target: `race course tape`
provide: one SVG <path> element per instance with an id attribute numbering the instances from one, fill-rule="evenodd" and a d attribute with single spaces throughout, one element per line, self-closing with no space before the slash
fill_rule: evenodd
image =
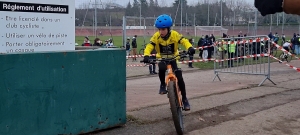
<path id="1" fill-rule="evenodd" d="M 270 57 L 282 63 L 283 64 L 284 64 L 289 67 L 299 72 L 300 72 L 300 68 L 295 67 L 291 65 L 287 64 L 287 62 L 284 62 L 275 57 L 271 55 L 270 56 Z"/>
<path id="2" fill-rule="evenodd" d="M 219 41 L 213 42 L 213 45 L 206 46 L 202 47 L 196 47 L 193 49 L 201 49 L 213 47 L 218 45 L 219 44 L 230 44 L 232 43 L 237 44 L 244 43 L 242 44 L 249 43 L 254 43 L 258 41 L 244 40 L 242 41 L 231 41 L 217 42 Z M 143 55 L 129 55 L 131 56 L 126 56 L 126 58 L 141 58 L 145 56 Z M 262 39 L 259 41 L 264 41 L 268 39 Z M 151 56 L 156 56 L 155 54 L 151 54 Z"/>
<path id="3" fill-rule="evenodd" d="M 141 58 L 145 56 L 143 55 L 129 55 L 131 56 L 126 56 L 126 58 Z M 196 49 L 201 49 L 205 48 L 214 47 L 215 45 L 216 44 L 208 46 L 193 48 Z M 151 56 L 156 56 L 156 54 L 151 54 Z"/>
<path id="4" fill-rule="evenodd" d="M 245 59 L 248 58 L 260 57 L 269 56 L 269 54 L 253 54 L 255 55 L 250 55 L 237 57 L 226 59 L 221 60 L 215 59 L 203 59 L 195 60 L 183 61 L 179 62 L 180 64 L 195 63 L 204 62 L 211 61 L 220 62 L 232 60 L 235 60 L 243 58 Z M 129 65 L 126 65 L 126 67 L 142 67 L 149 66 L 149 64 L 133 64 Z"/>

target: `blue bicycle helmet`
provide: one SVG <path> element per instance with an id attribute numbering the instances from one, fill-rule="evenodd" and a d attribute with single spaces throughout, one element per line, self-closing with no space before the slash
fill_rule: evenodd
<path id="1" fill-rule="evenodd" d="M 155 27 L 158 28 L 170 28 L 173 24 L 172 19 L 169 15 L 163 14 L 159 16 L 158 17 L 155 22 Z"/>

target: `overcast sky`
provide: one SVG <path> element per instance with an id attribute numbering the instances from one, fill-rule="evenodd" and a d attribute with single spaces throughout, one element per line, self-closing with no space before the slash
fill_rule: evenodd
<path id="1" fill-rule="evenodd" d="M 119 4 L 125 7 L 128 3 L 130 1 L 132 4 L 133 2 L 133 0 L 101 0 L 97 0 L 97 2 L 102 2 L 106 3 L 111 2 Z M 164 4 L 163 3 L 169 6 L 170 5 L 175 1 L 173 0 L 158 0 L 159 5 L 160 4 Z M 76 5 L 79 5 L 80 3 L 92 1 L 93 2 L 96 0 L 75 0 Z M 190 4 L 194 4 L 198 2 L 199 0 L 188 0 L 187 1 L 190 6 Z M 245 0 L 250 3 L 254 6 L 254 0 Z M 200 0 L 200 1 L 204 1 L 202 0 Z M 222 0 L 225 1 L 227 0 Z M 150 0 L 146 0 L 148 1 Z"/>

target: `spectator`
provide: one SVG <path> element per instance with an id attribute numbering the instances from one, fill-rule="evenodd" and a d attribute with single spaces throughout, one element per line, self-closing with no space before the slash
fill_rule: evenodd
<path id="1" fill-rule="evenodd" d="M 275 37 L 273 35 L 271 31 L 268 36 L 271 40 Z"/>
<path id="2" fill-rule="evenodd" d="M 296 40 L 297 36 L 296 33 L 294 33 L 293 38 L 291 40 L 292 45 L 291 49 L 293 54 L 295 54 L 295 50 Z"/>
<path id="3" fill-rule="evenodd" d="M 108 48 L 109 46 L 110 45 L 108 40 L 105 40 L 105 44 L 103 46 L 104 48 Z"/>
<path id="4" fill-rule="evenodd" d="M 216 39 L 213 34 L 211 34 L 212 44 L 213 46 L 216 41 Z M 212 48 L 211 46 L 211 50 L 213 56 L 214 55 L 215 49 L 214 45 Z"/>
<path id="5" fill-rule="evenodd" d="M 285 43 L 286 41 L 286 39 L 285 34 L 282 34 L 282 42 Z"/>
<path id="6" fill-rule="evenodd" d="M 236 44 L 234 43 L 234 39 L 231 39 L 230 43 L 228 47 L 228 58 L 231 60 L 228 60 L 228 67 L 233 67 L 233 63 L 235 61 L 231 58 L 234 58 L 234 56 L 236 49 Z"/>
<path id="7" fill-rule="evenodd" d="M 190 62 L 189 62 L 188 67 L 190 68 L 194 68 L 192 64 L 194 63 Z M 189 55 L 189 61 L 191 61 L 193 60 L 193 55 Z M 194 42 L 193 43 L 194 39 L 192 38 L 190 38 L 189 41 L 192 45 Z"/>
<path id="8" fill-rule="evenodd" d="M 102 41 L 98 38 L 95 38 L 93 46 L 102 46 L 103 45 Z"/>
<path id="9" fill-rule="evenodd" d="M 297 55 L 299 55 L 300 53 L 300 36 L 298 33 L 297 36 L 295 39 L 296 40 L 295 43 L 294 48 L 296 56 Z"/>
<path id="10" fill-rule="evenodd" d="M 225 40 L 223 39 L 221 43 L 222 44 L 218 43 L 218 50 L 220 53 L 220 59 L 223 60 L 224 59 L 227 52 L 227 45 Z M 224 63 L 222 60 L 221 63 L 219 65 L 220 67 L 224 67 Z M 226 38 L 227 35 L 223 33 L 223 37 L 221 38 Z"/>
<path id="11" fill-rule="evenodd" d="M 91 46 L 91 44 L 88 37 L 86 36 L 84 39 L 84 44 L 83 42 L 82 46 Z"/>
<path id="12" fill-rule="evenodd" d="M 137 43 L 136 38 L 137 40 L 137 35 L 133 35 L 135 36 L 132 38 L 132 45 L 131 43 L 132 47 L 132 54 L 134 57 L 133 58 L 133 62 L 138 60 L 136 60 L 137 50 Z"/>
<path id="13" fill-rule="evenodd" d="M 273 37 L 273 41 L 277 44 L 278 44 L 279 38 L 278 33 L 277 35 L 277 31 L 276 33 Z"/>
<path id="14" fill-rule="evenodd" d="M 253 40 L 253 45 L 252 43 L 253 47 L 252 45 L 253 49 L 252 53 L 253 55 L 257 55 L 261 54 L 261 49 L 260 51 L 261 46 L 260 42 L 260 38 L 255 39 L 257 40 Z M 253 60 L 259 60 L 259 57 L 255 56 L 257 57 L 253 57 Z"/>
<path id="15" fill-rule="evenodd" d="M 203 36 L 199 39 L 198 43 L 198 47 L 202 47 L 203 46 L 204 38 L 205 40 L 204 35 L 201 35 Z M 201 48 L 198 50 L 200 51 L 199 56 L 200 59 L 202 59 L 203 49 Z"/>
<path id="16" fill-rule="evenodd" d="M 125 47 L 126 49 L 126 55 L 127 57 L 126 58 L 127 60 L 130 54 L 130 37 L 128 37 L 126 43 Z"/>
<path id="17" fill-rule="evenodd" d="M 239 37 L 237 44 L 236 45 L 236 55 L 234 56 L 239 57 L 243 56 L 243 44 L 244 46 L 243 41 L 242 35 L 239 35 L 240 39 Z M 244 61 L 244 58 L 241 58 L 237 60 L 239 62 Z"/>
<path id="18" fill-rule="evenodd" d="M 211 36 L 212 42 L 215 42 L 216 40 L 213 34 L 209 35 Z"/>
<path id="19" fill-rule="evenodd" d="M 212 48 L 213 42 L 212 43 L 213 40 L 211 36 L 207 38 L 207 48 L 208 46 L 207 51 L 207 59 L 211 59 L 212 58 L 213 46 Z"/>
<path id="20" fill-rule="evenodd" d="M 207 47 L 209 38 L 208 35 L 206 35 L 204 41 L 203 39 L 202 46 L 200 46 L 204 48 L 202 48 L 203 50 L 202 59 L 206 60 L 208 57 L 208 48 Z"/>
<path id="21" fill-rule="evenodd" d="M 114 46 L 113 41 L 110 37 L 108 41 L 109 47 L 113 47 Z"/>

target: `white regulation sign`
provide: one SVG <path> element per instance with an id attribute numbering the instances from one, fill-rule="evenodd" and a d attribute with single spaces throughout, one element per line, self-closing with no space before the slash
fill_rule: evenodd
<path id="1" fill-rule="evenodd" d="M 55 51 L 60 51 L 75 50 L 75 44 L 74 46 L 75 36 L 75 0 L 28 0 L 24 1 L 18 0 L 5 0 L 0 2 L 0 53 L 17 53 L 32 52 Z"/>

